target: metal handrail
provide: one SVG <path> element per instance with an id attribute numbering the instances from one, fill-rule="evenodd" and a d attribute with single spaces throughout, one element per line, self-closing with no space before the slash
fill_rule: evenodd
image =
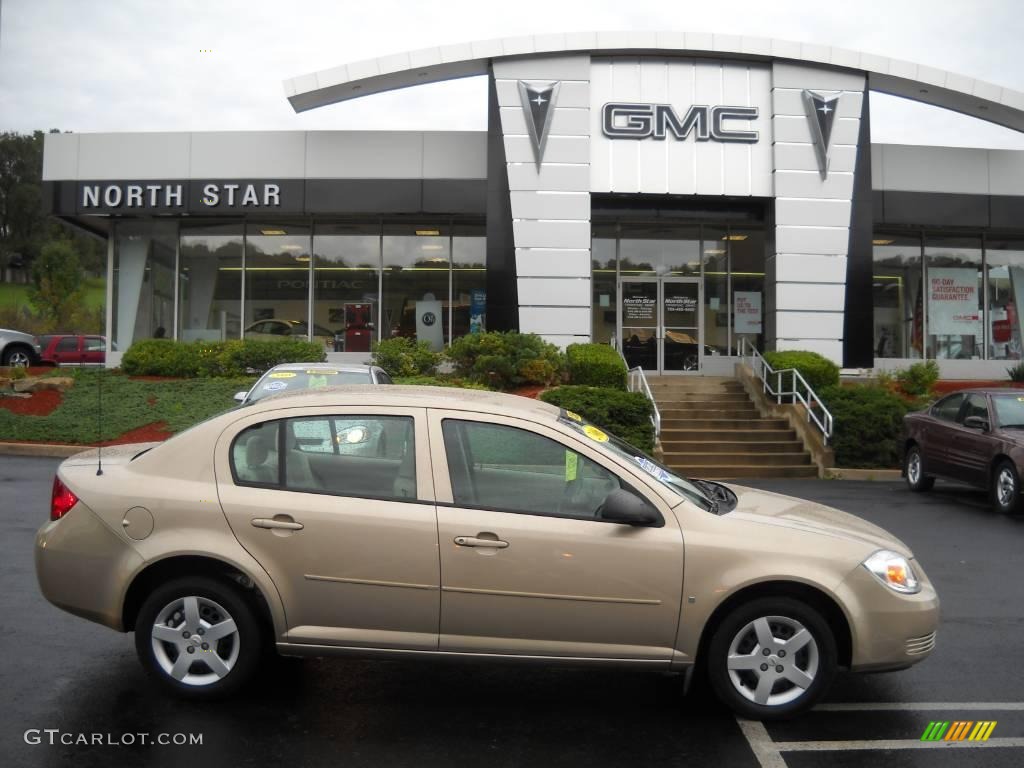
<path id="1" fill-rule="evenodd" d="M 643 370 L 639 365 L 631 369 L 614 337 L 609 343 L 619 354 L 627 368 L 627 389 L 631 392 L 641 391 L 651 403 L 652 413 L 650 418 L 656 437 L 660 436 L 661 426 L 660 412 Z"/>
<path id="2" fill-rule="evenodd" d="M 775 370 L 745 337 L 741 337 L 737 350 L 740 356 L 751 358 L 753 373 L 761 380 L 764 394 L 776 398 L 777 404 L 782 404 L 782 397 L 791 397 L 803 404 L 808 416 L 808 422 L 813 422 L 823 434 L 824 444 L 828 445 L 833 433 L 833 419 L 832 414 L 796 368 Z M 787 380 L 792 383 L 790 389 L 783 390 L 784 374 L 792 374 Z M 775 382 L 774 388 L 770 382 L 773 377 Z"/>

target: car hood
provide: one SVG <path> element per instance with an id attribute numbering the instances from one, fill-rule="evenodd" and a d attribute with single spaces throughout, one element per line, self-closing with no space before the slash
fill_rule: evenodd
<path id="1" fill-rule="evenodd" d="M 142 452 L 161 444 L 160 442 L 146 442 L 103 447 L 102 450 L 94 448 L 75 454 L 64 461 L 61 465 L 69 467 L 88 465 L 96 465 L 101 458 L 103 466 L 115 466 L 127 464 L 136 456 Z"/>
<path id="2" fill-rule="evenodd" d="M 832 537 L 863 544 L 874 549 L 888 549 L 909 558 L 913 555 L 907 545 L 884 529 L 854 515 L 823 505 L 790 496 L 739 486 L 729 485 L 738 497 L 738 503 L 728 517 L 755 523 L 775 526 Z"/>

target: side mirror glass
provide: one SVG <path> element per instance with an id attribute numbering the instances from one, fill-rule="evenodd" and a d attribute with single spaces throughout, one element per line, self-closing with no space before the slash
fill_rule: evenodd
<path id="1" fill-rule="evenodd" d="M 233 397 L 234 400 L 240 403 L 245 401 L 248 393 L 247 391 L 241 391 L 236 393 Z"/>
<path id="2" fill-rule="evenodd" d="M 988 420 L 979 416 L 969 416 L 965 418 L 963 423 L 965 427 L 973 429 L 978 429 L 986 432 L 989 431 L 990 427 Z"/>
<path id="3" fill-rule="evenodd" d="M 623 489 L 616 489 L 607 495 L 597 512 L 597 519 L 636 526 L 646 526 L 658 524 L 662 522 L 660 514 L 651 504 L 630 491 Z"/>

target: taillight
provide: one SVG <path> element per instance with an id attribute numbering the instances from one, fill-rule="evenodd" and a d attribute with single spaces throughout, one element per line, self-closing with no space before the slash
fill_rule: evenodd
<path id="1" fill-rule="evenodd" d="M 54 477 L 52 490 L 50 520 L 55 521 L 61 519 L 78 501 L 78 499 L 57 476 Z"/>

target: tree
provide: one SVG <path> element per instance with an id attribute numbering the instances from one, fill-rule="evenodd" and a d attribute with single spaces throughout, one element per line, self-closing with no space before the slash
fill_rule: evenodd
<path id="1" fill-rule="evenodd" d="M 32 266 L 32 284 L 29 288 L 29 299 L 39 313 L 49 319 L 57 330 L 67 326 L 82 308 L 84 296 L 84 275 L 76 249 L 70 241 L 63 239 L 46 242 Z"/>

